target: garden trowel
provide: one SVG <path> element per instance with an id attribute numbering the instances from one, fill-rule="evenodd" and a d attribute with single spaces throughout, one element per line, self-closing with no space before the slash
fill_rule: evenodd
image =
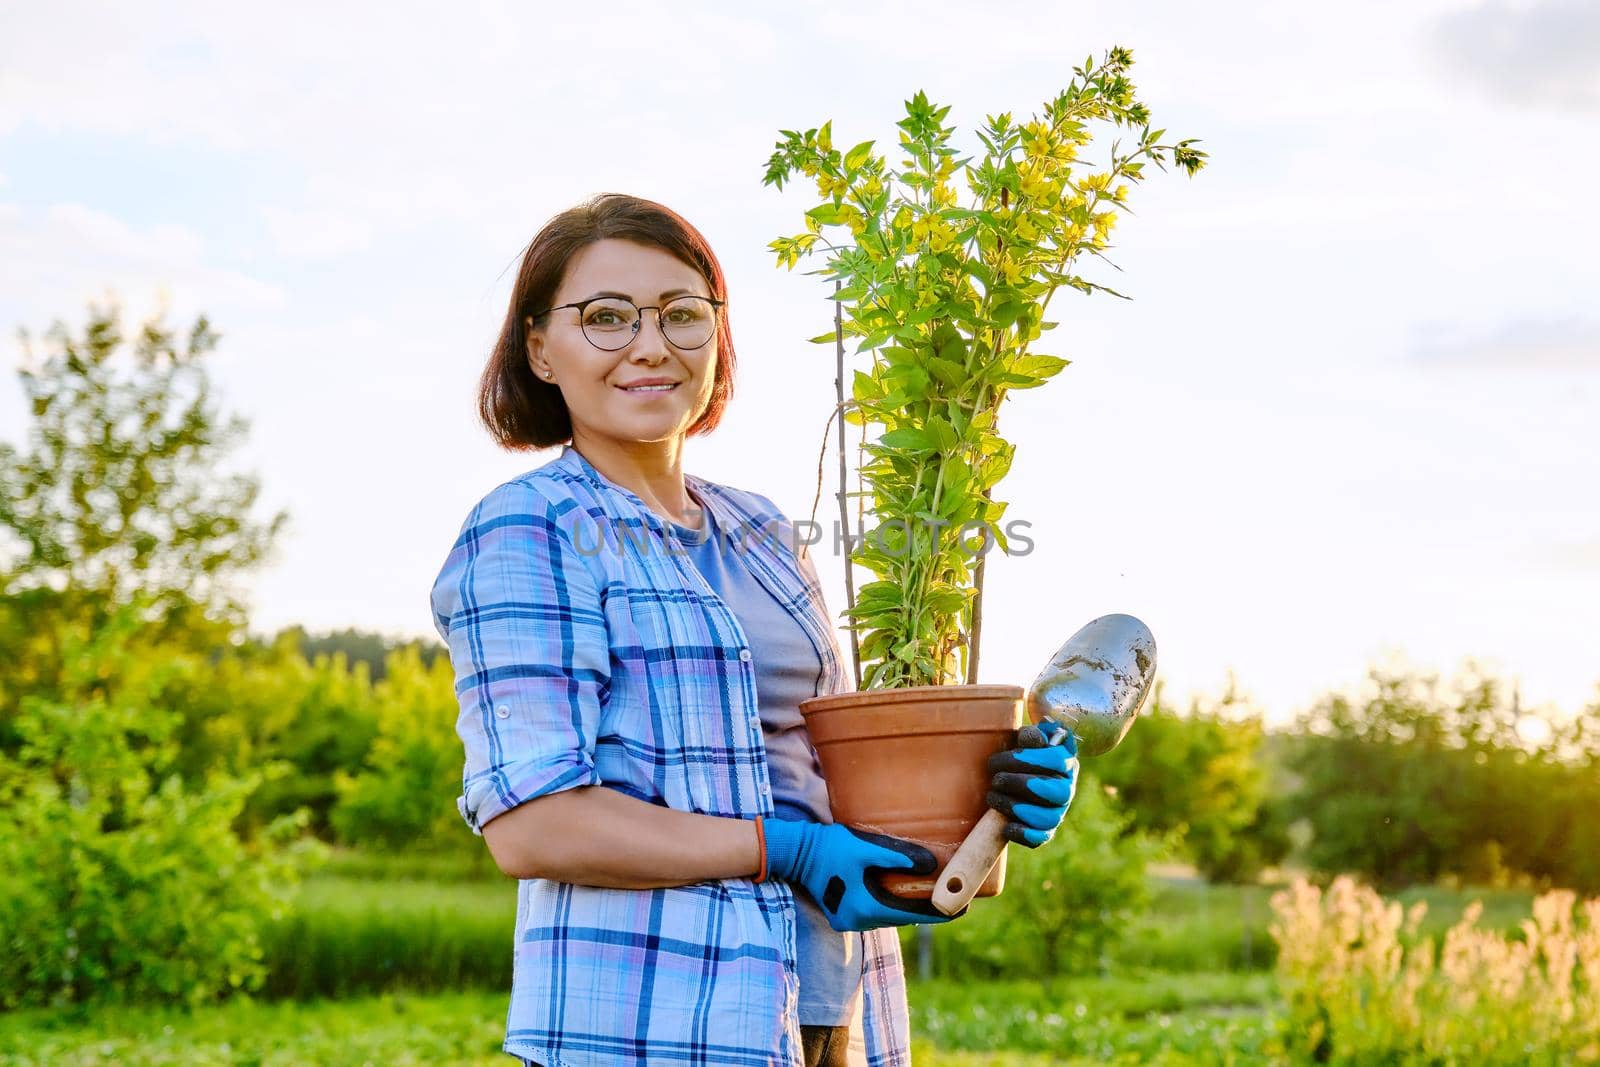
<path id="1" fill-rule="evenodd" d="M 1151 632 L 1139 619 L 1125 614 L 1111 614 L 1091 620 L 1064 643 L 1028 689 L 1026 699 L 1028 715 L 1033 722 L 1052 721 L 1073 731 L 1080 756 L 1098 756 L 1111 750 L 1124 738 L 1150 691 L 1156 668 L 1156 646 Z M 968 835 L 936 881 L 931 902 L 945 915 L 955 915 L 971 901 L 1007 844 L 1002 834 L 1007 819 L 991 808 Z M 1056 730 L 1050 740 L 1051 745 L 1064 740 L 1067 730 Z"/>

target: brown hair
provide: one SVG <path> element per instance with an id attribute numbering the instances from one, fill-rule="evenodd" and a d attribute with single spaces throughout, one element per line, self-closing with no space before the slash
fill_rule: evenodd
<path id="1" fill-rule="evenodd" d="M 558 386 L 536 378 L 528 362 L 526 321 L 534 311 L 547 308 L 562 280 L 571 257 L 585 246 L 612 237 L 661 248 L 697 270 L 708 284 L 713 299 L 727 300 L 725 276 L 705 237 L 681 216 L 659 203 L 623 194 L 605 193 L 564 211 L 549 220 L 525 249 L 503 327 L 480 380 L 478 403 L 480 417 L 499 445 L 513 451 L 539 449 L 571 441 L 571 417 Z M 702 435 L 716 429 L 733 389 L 735 356 L 728 317 L 723 307 L 714 339 L 717 355 L 711 396 L 707 408 L 687 432 Z"/>

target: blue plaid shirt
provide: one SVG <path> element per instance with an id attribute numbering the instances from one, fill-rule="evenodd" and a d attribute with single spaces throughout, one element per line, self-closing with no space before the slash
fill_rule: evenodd
<path id="1" fill-rule="evenodd" d="M 629 490 L 610 482 L 569 445 L 549 463 L 495 488 L 471 511 L 431 590 L 432 616 L 454 664 L 465 765 L 460 810 L 472 830 L 526 800 L 564 789 L 599 784 L 673 809 L 727 817 L 772 816 L 773 808 L 749 643 L 732 611 L 705 584 L 667 524 Z M 552 1067 L 625 1064 L 802 1065 L 797 1011 L 796 906 L 788 884 L 735 878 L 657 889 L 609 889 L 534 878 L 519 882 L 513 986 L 504 1049 Z M 750 570 L 803 625 L 824 661 L 824 695 L 849 689 L 814 565 L 796 553 L 788 519 L 764 496 L 684 475 L 722 530 L 746 531 Z M 862 1016 L 869 1064 L 909 1065 L 909 1024 L 897 932 L 887 927 L 865 935 Z"/>

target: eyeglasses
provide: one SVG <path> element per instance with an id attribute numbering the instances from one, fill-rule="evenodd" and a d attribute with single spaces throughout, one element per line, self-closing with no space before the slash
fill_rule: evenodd
<path id="1" fill-rule="evenodd" d="M 639 332 L 643 310 L 656 310 L 658 329 L 676 348 L 687 350 L 698 349 L 707 343 L 715 331 L 717 310 L 727 302 L 694 295 L 677 297 L 662 306 L 637 307 L 630 300 L 614 297 L 595 297 L 584 301 L 548 308 L 531 316 L 536 319 L 549 312 L 569 307 L 577 309 L 585 338 L 598 349 L 613 351 L 626 347 Z"/>

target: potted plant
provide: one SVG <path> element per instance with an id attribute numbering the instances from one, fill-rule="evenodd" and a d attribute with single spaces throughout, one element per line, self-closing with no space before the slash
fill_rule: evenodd
<path id="1" fill-rule="evenodd" d="M 1066 88 L 1025 124 L 993 115 L 977 133 L 984 155 L 959 158 L 943 120 L 949 112 L 916 93 L 899 124 L 898 167 L 866 140 L 843 152 L 833 145 L 831 122 L 805 132 L 782 130 L 763 182 L 780 188 L 797 173 L 814 180 L 823 202 L 805 212 L 805 232 L 770 242 L 779 264 L 792 270 L 802 258 L 826 254 L 818 274 L 834 282 L 835 329 L 811 340 L 835 345 L 839 460 L 838 500 L 842 533 L 851 546 L 846 566 L 847 617 L 857 692 L 813 698 L 800 706 L 823 763 L 837 820 L 921 841 L 945 861 L 984 811 L 985 757 L 1010 742 L 1023 714 L 1021 686 L 977 685 L 984 563 L 991 546 L 1010 551 L 995 490 L 1011 463 L 1015 447 L 998 432 L 999 407 L 1012 390 L 1039 387 L 1069 362 L 1031 349 L 1036 338 L 1058 324 L 1044 318 L 1058 288 L 1123 295 L 1078 273 L 1080 256 L 1105 257 L 1111 231 L 1147 161 L 1165 169 L 1166 156 L 1192 176 L 1205 162 L 1193 139 L 1165 145 L 1128 77 L 1132 53 L 1114 46 L 1097 65 L 1090 56 Z M 1079 157 L 1093 141 L 1092 122 L 1138 129 L 1137 144 L 1124 153 L 1114 140 L 1107 166 L 1095 171 Z M 849 491 L 845 424 L 860 428 L 855 491 Z M 934 879 L 884 878 L 895 892 L 927 897 Z M 844 337 L 856 337 L 867 366 L 852 369 L 847 398 Z M 852 566 L 861 566 L 876 579 L 855 590 Z M 981 892 L 992 896 L 1003 880 L 1002 863 Z M 960 174 L 970 197 L 965 205 L 952 180 Z M 858 503 L 853 535 L 848 503 Z"/>

